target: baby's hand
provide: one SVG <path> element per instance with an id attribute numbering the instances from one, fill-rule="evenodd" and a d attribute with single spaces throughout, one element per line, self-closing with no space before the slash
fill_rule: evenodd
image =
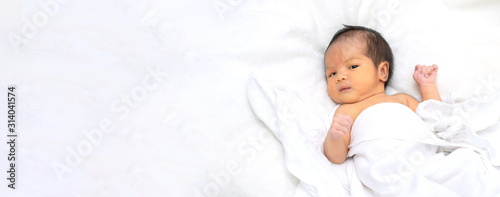
<path id="1" fill-rule="evenodd" d="M 350 115 L 346 114 L 338 113 L 340 114 L 336 114 L 333 119 L 332 125 L 329 131 L 330 136 L 335 140 L 337 140 L 342 139 L 342 138 L 350 129 L 353 122 L 352 117 L 351 119 Z"/>
<path id="2" fill-rule="evenodd" d="M 424 85 L 435 84 L 438 68 L 439 67 L 435 64 L 431 65 L 433 66 L 429 66 L 423 65 L 424 66 L 418 65 L 415 66 L 415 71 L 413 77 L 416 82 L 421 86 Z"/>

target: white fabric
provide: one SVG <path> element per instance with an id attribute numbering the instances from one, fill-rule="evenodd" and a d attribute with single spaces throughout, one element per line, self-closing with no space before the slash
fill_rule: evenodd
<path id="1" fill-rule="evenodd" d="M 357 172 L 361 181 L 378 196 L 492 196 L 500 193 L 500 185 L 497 185 L 498 179 L 490 179 L 499 174 L 484 176 L 488 171 L 480 156 L 471 149 L 456 149 L 445 157 L 442 153 L 437 153 L 439 148 L 434 141 L 434 134 L 417 114 L 404 105 L 392 103 L 381 103 L 365 109 L 357 118 L 352 128 L 349 156 L 353 156 Z M 495 170 L 489 173 L 497 173 Z"/>
<path id="2" fill-rule="evenodd" d="M 431 130 L 435 132 L 439 139 L 433 138 L 433 142 L 440 145 L 442 150 L 448 153 L 460 147 L 464 147 L 472 149 L 479 153 L 488 167 L 500 166 L 500 149 L 499 142 L 494 140 L 499 139 L 500 133 L 497 129 L 500 118 L 500 98 L 498 89 L 495 89 L 494 94 L 486 95 L 480 100 L 477 96 L 464 99 L 458 99 L 458 102 L 451 101 L 451 103 L 440 102 L 433 100 L 425 101 L 418 106 L 416 112 L 428 125 Z"/>
<path id="3" fill-rule="evenodd" d="M 350 148 L 353 148 L 360 143 L 371 140 L 391 138 L 400 140 L 417 142 L 421 142 L 429 138 L 432 133 L 417 115 L 407 107 L 401 107 L 404 105 L 392 103 L 382 103 L 370 107 L 361 112 L 356 119 L 352 127 Z M 351 157 L 356 151 L 350 151 Z"/>
<path id="4" fill-rule="evenodd" d="M 453 114 L 438 110 L 450 104 L 434 101 L 427 101 L 418 106 L 418 112 L 424 117 L 423 119 L 404 105 L 393 103 L 381 103 L 365 109 L 357 118 L 352 128 L 349 156 L 354 156 L 341 165 L 330 164 L 324 156 L 322 146 L 323 141 L 311 136 L 318 136 L 323 140 L 331 123 L 332 115 L 316 105 L 315 101 L 302 94 L 269 80 L 254 77 L 249 82 L 247 88 L 249 101 L 256 114 L 273 132 L 284 146 L 287 169 L 301 181 L 296 190 L 296 196 L 466 196 L 492 196 L 500 193 L 499 174 L 496 169 L 488 167 L 494 165 L 495 158 L 491 157 L 500 150 L 492 147 L 478 147 L 477 144 L 464 142 L 452 142 L 430 129 L 436 127 L 431 122 L 438 123 L 440 127 L 453 128 L 451 122 L 441 122 L 442 119 L 452 118 Z M 497 121 L 479 122 L 486 128 L 498 123 L 498 115 L 493 108 L 490 114 Z M 481 105 L 493 107 L 497 106 L 500 100 L 496 97 Z M 489 133 L 500 133 L 499 129 L 487 131 Z M 441 114 L 433 120 L 430 114 Z M 499 138 L 492 138 L 490 141 L 499 143 Z M 469 124 L 464 123 L 462 128 L 468 128 Z M 483 158 L 489 155 L 492 161 Z"/>
<path id="5" fill-rule="evenodd" d="M 5 171 L 0 177 L 4 182 L 0 187 L 1 196 L 268 196 L 292 196 L 300 181 L 287 170 L 282 144 L 257 117 L 248 102 L 245 86 L 252 72 L 258 73 L 308 97 L 329 113 L 336 106 L 327 95 L 322 55 L 334 33 L 344 24 L 369 26 L 382 33 L 393 49 L 395 60 L 394 73 L 389 92 L 406 92 L 418 98 L 418 90 L 411 76 L 415 64 L 439 64 L 438 86 L 443 97 L 451 92 L 461 98 L 475 94 L 476 88 L 482 87 L 479 92 L 490 90 L 482 85 L 499 78 L 500 19 L 498 12 L 500 5 L 498 0 L 294 0 L 87 0 L 5 0 L 0 3 L 0 92 L 4 97 L 0 99 L 1 128 L 6 129 L 6 85 L 17 85 L 19 142 L 17 171 L 19 186 L 15 191 L 6 187 Z M 364 191 L 354 178 L 354 168 L 347 168 L 347 182 L 342 181 L 342 188 L 351 188 L 351 196 L 362 196 Z M 4 132 L 0 140 L 0 169 L 6 169 L 8 149 Z M 67 158 L 76 154 L 80 145 L 80 161 L 58 174 L 54 169 L 55 164 L 68 165 Z M 97 134 L 99 123 L 112 120 L 114 132 Z M 499 123 L 480 131 L 492 139 L 500 138 L 493 131 L 499 130 Z M 483 119 L 479 113 L 466 118 Z M 92 150 L 86 151 L 90 142 Z"/>
<path id="6" fill-rule="evenodd" d="M 271 81 L 263 80 L 262 81 L 252 78 L 249 82 L 247 87 L 249 102 L 257 115 L 273 132 L 283 145 L 285 152 L 285 158 L 287 166 L 290 172 L 302 181 L 296 191 L 296 196 L 329 196 L 333 195 L 338 196 L 346 196 L 345 192 L 349 190 L 340 181 L 341 179 L 345 184 L 347 180 L 343 173 L 335 173 L 331 163 L 323 156 L 323 150 L 322 143 L 326 134 L 329 124 L 324 118 L 328 116 L 325 110 L 319 106 L 312 100 L 282 86 L 276 85 Z M 340 179 L 336 176 L 343 176 Z"/>

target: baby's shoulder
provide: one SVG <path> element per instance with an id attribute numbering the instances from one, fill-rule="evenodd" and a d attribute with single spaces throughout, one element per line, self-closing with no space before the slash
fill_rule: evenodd
<path id="1" fill-rule="evenodd" d="M 390 95 L 400 103 L 407 106 L 414 111 L 415 111 L 417 106 L 418 106 L 419 102 L 412 96 L 408 94 L 404 93 L 397 93 L 399 94 Z"/>
<path id="2" fill-rule="evenodd" d="M 343 104 L 337 108 L 335 114 L 341 114 L 339 113 L 351 115 L 352 120 L 354 120 L 355 121 L 357 117 L 365 108 L 364 106 L 359 104 L 360 103 L 356 103 L 354 104 Z"/>
<path id="3" fill-rule="evenodd" d="M 360 108 L 360 107 L 359 103 L 354 103 L 350 104 L 344 104 L 340 105 L 337 109 L 337 113 L 348 113 L 354 111 L 358 111 L 356 110 Z"/>
<path id="4" fill-rule="evenodd" d="M 398 93 L 396 94 L 388 96 L 394 99 L 395 99 L 403 104 L 406 104 L 408 97 L 412 97 L 411 96 L 405 93 Z"/>

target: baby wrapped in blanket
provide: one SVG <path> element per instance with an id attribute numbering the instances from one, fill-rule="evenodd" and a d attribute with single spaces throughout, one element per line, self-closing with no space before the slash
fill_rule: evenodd
<path id="1" fill-rule="evenodd" d="M 482 162 L 480 157 L 473 149 L 463 148 L 456 149 L 449 154 L 438 153 L 438 146 L 435 140 L 435 135 L 415 112 L 420 102 L 408 94 L 385 95 L 385 86 L 390 79 L 393 62 L 393 55 L 390 47 L 383 37 L 377 32 L 368 28 L 356 26 L 346 26 L 335 34 L 325 53 L 325 64 L 329 95 L 333 100 L 341 105 L 336 111 L 324 143 L 324 149 L 325 155 L 331 162 L 339 164 L 344 162 L 348 156 L 352 156 L 359 179 L 365 187 L 364 195 L 375 196 L 496 196 L 500 191 L 495 181 L 485 174 L 486 168 Z M 416 65 L 413 77 L 418 84 L 423 101 L 432 100 L 441 101 L 435 81 L 438 69 L 437 65 L 427 66 Z"/>

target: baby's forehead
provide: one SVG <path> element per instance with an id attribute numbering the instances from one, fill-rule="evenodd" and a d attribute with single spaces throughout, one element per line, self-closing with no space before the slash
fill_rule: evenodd
<path id="1" fill-rule="evenodd" d="M 345 34 L 340 35 L 338 39 L 334 42 L 333 41 L 332 45 L 339 45 L 339 44 L 344 47 L 355 47 L 360 49 L 364 52 L 367 46 L 367 38 L 362 33 L 358 33 L 352 32 L 354 33 L 348 32 L 343 33 Z"/>
<path id="2" fill-rule="evenodd" d="M 331 47 L 331 51 L 328 55 L 334 55 L 338 53 L 348 54 L 352 56 L 353 55 L 361 55 L 366 56 L 366 43 L 361 40 L 357 39 L 347 39 L 345 40 L 340 40 L 333 43 L 330 47 Z M 333 49 L 336 48 L 337 50 Z"/>
<path id="3" fill-rule="evenodd" d="M 329 68 L 340 63 L 336 61 L 343 61 L 341 62 L 350 61 L 356 59 L 360 59 L 367 58 L 371 59 L 367 54 L 367 49 L 366 42 L 364 38 L 357 38 L 353 37 L 348 39 L 337 40 L 331 44 L 324 57 L 325 64 L 325 68 Z"/>

